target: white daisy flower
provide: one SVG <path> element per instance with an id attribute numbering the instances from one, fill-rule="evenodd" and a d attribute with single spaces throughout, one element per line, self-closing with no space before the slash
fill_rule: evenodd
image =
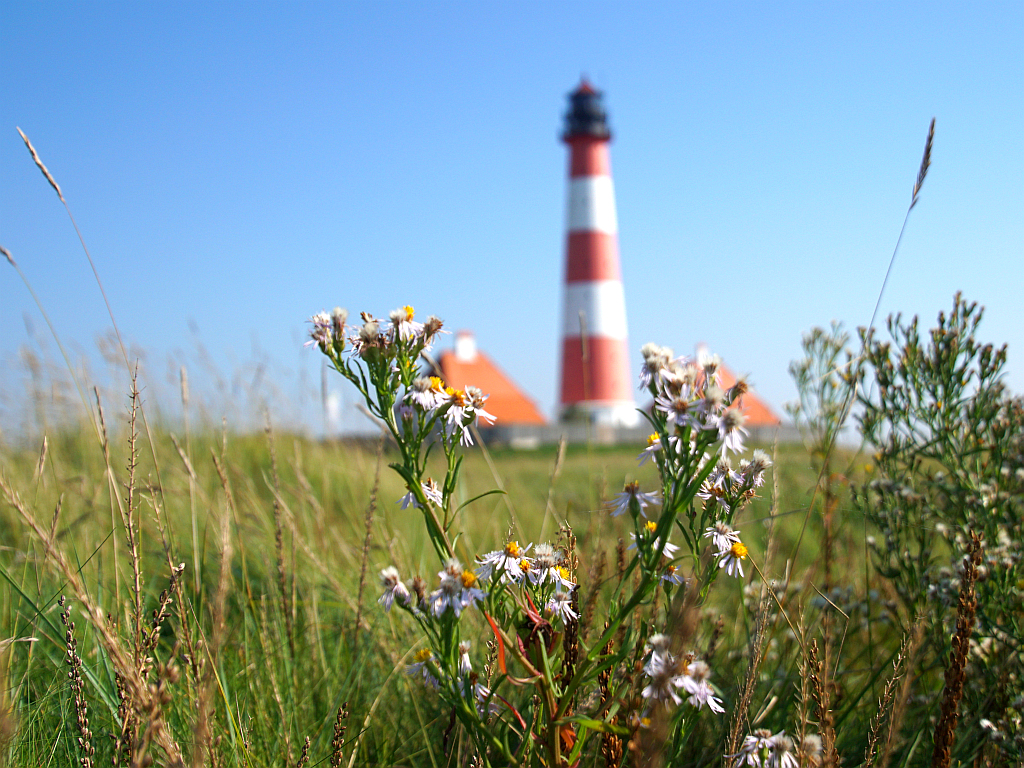
<path id="1" fill-rule="evenodd" d="M 399 599 L 403 604 L 408 604 L 410 600 L 410 594 L 407 588 L 400 580 L 398 571 L 394 566 L 390 566 L 380 571 L 380 577 L 381 583 L 385 591 L 381 596 L 378 601 L 384 608 L 386 612 L 389 612 L 395 599 Z"/>
<path id="2" fill-rule="evenodd" d="M 444 381 L 437 377 L 420 377 L 415 379 L 407 392 L 406 397 L 412 404 L 427 412 L 434 410 L 442 405 L 446 399 Z"/>
<path id="3" fill-rule="evenodd" d="M 428 478 L 426 482 L 420 485 L 427 499 L 439 507 L 443 507 L 443 501 L 442 490 L 432 478 Z"/>
<path id="4" fill-rule="evenodd" d="M 675 565 L 667 565 L 660 577 L 662 581 L 677 585 L 682 585 L 686 581 L 681 572 Z"/>
<path id="5" fill-rule="evenodd" d="M 443 499 L 441 490 L 432 478 L 428 478 L 426 482 L 421 484 L 421 489 L 428 500 L 440 507 L 443 506 Z M 398 503 L 401 505 L 401 509 L 405 509 L 411 506 L 415 508 L 421 508 L 421 504 L 417 501 L 414 492 L 410 491 L 399 499 Z"/>
<path id="6" fill-rule="evenodd" d="M 647 440 L 647 446 L 637 457 L 640 466 L 642 466 L 658 452 L 661 450 L 661 443 L 660 436 L 656 433 L 652 433 Z"/>
<path id="7" fill-rule="evenodd" d="M 746 416 L 735 408 L 726 410 L 720 415 L 715 417 L 709 421 L 708 428 L 718 430 L 718 439 L 723 440 L 721 450 L 723 456 L 729 451 L 740 453 L 744 452 L 743 436 L 749 433 L 743 426 L 746 422 Z"/>
<path id="8" fill-rule="evenodd" d="M 487 425 L 491 425 L 495 422 L 496 417 L 484 410 L 484 405 L 489 396 L 484 394 L 480 389 L 474 386 L 466 386 L 465 393 L 473 412 L 474 422 L 477 426 L 482 419 Z"/>
<path id="9" fill-rule="evenodd" d="M 728 550 L 718 553 L 720 557 L 719 564 L 719 568 L 724 568 L 726 572 L 730 576 L 744 576 L 742 565 L 742 560 L 746 558 L 748 554 L 748 549 L 742 542 L 734 541 Z"/>
<path id="10" fill-rule="evenodd" d="M 406 666 L 406 672 L 411 676 L 422 676 L 425 683 L 436 689 L 438 686 L 438 681 L 431 670 L 431 666 L 436 667 L 437 660 L 429 649 L 423 648 L 414 655 L 414 662 Z"/>
<path id="11" fill-rule="evenodd" d="M 698 403 L 691 401 L 686 394 L 672 395 L 665 394 L 655 397 L 655 407 L 664 413 L 668 422 L 682 427 L 691 426 L 698 427 L 700 411 Z"/>
<path id="12" fill-rule="evenodd" d="M 669 365 L 673 354 L 672 350 L 649 342 L 643 346 L 641 351 L 644 361 L 640 373 L 640 389 L 647 389 L 661 370 Z"/>
<path id="13" fill-rule="evenodd" d="M 321 312 L 314 315 L 309 321 L 313 326 L 310 331 L 310 340 L 305 342 L 304 346 L 308 346 L 317 345 L 325 354 L 333 344 L 335 339 L 334 332 L 334 327 L 331 316 L 325 312 Z"/>
<path id="14" fill-rule="evenodd" d="M 395 338 L 404 341 L 411 341 L 422 333 L 424 324 L 414 321 L 414 308 L 408 305 L 392 311 L 389 317 Z"/>
<path id="15" fill-rule="evenodd" d="M 438 573 L 440 584 L 439 588 L 430 594 L 427 599 L 431 612 L 439 618 L 449 607 L 458 617 L 464 609 L 471 607 L 484 598 L 487 594 L 476 586 L 478 582 L 477 576 L 472 571 L 464 570 L 461 563 L 454 558 L 449 560 L 444 569 Z"/>
<path id="16" fill-rule="evenodd" d="M 572 588 L 574 584 L 568 577 L 568 570 L 562 566 L 564 556 L 560 550 L 556 550 L 547 542 L 536 546 L 532 560 L 525 569 L 521 560 L 520 565 L 531 584 L 540 586 L 547 582 L 554 584 L 558 591 Z"/>
<path id="17" fill-rule="evenodd" d="M 697 365 L 702 371 L 706 380 L 712 384 L 717 385 L 720 383 L 720 377 L 722 361 L 719 355 L 710 353 L 705 347 L 701 347 L 698 351 L 697 360 Z"/>
<path id="18" fill-rule="evenodd" d="M 649 681 L 640 694 L 646 699 L 678 705 L 683 701 L 677 691 L 682 685 L 681 677 L 678 673 L 676 660 L 668 653 L 660 654 L 655 651 L 645 668 Z"/>
<path id="19" fill-rule="evenodd" d="M 712 545 L 718 550 L 717 554 L 721 554 L 731 549 L 733 543 L 737 543 L 741 541 L 738 531 L 731 528 L 728 524 L 723 521 L 719 521 L 712 526 L 705 529 L 703 536 L 707 538 L 711 538 Z"/>
<path id="20" fill-rule="evenodd" d="M 510 582 L 517 583 L 521 581 L 524 575 L 520 561 L 525 559 L 529 563 L 529 559 L 524 557 L 525 553 L 533 545 L 528 545 L 524 548 L 520 547 L 518 541 L 509 541 L 503 549 L 488 553 L 478 560 L 477 575 L 482 579 L 490 579 L 494 573 L 499 573 L 501 582 Z"/>
<path id="21" fill-rule="evenodd" d="M 719 713 L 725 712 L 720 699 L 716 697 L 708 679 L 710 675 L 710 668 L 706 663 L 700 660 L 696 660 L 687 665 L 686 673 L 682 676 L 682 686 L 690 695 L 687 700 L 692 705 L 699 709 L 706 705 L 712 712 Z"/>
<path id="22" fill-rule="evenodd" d="M 651 493 L 644 493 L 639 490 L 639 483 L 635 481 L 626 484 L 622 493 L 616 495 L 614 499 L 609 503 L 611 516 L 618 516 L 628 511 L 632 514 L 631 505 L 636 504 L 638 511 L 646 518 L 644 509 L 653 504 L 659 503 L 660 498 L 657 492 Z"/>
<path id="23" fill-rule="evenodd" d="M 767 469 L 772 466 L 772 461 L 766 452 L 756 448 L 753 453 L 752 458 L 746 467 L 745 477 L 752 479 L 752 487 L 761 487 L 764 482 L 764 476 Z"/>
<path id="24" fill-rule="evenodd" d="M 799 768 L 800 764 L 795 753 L 793 740 L 782 731 L 773 735 L 770 739 L 771 745 L 770 762 L 770 768 Z"/>
<path id="25" fill-rule="evenodd" d="M 558 616 L 562 621 L 566 625 L 577 618 L 577 614 L 572 610 L 572 597 L 570 592 L 555 592 L 546 604 L 546 610 L 549 614 Z"/>
<path id="26" fill-rule="evenodd" d="M 460 642 L 458 647 L 459 659 L 459 675 L 462 676 L 468 675 L 472 670 L 469 652 L 470 648 L 470 640 Z"/>
<path id="27" fill-rule="evenodd" d="M 734 768 L 740 768 L 744 765 L 751 766 L 755 768 L 768 768 L 762 765 L 762 757 L 768 758 L 772 746 L 771 741 L 772 735 L 771 731 L 764 729 L 758 729 L 746 736 L 741 745 L 739 752 L 733 755 L 727 755 L 728 758 L 735 758 Z"/>

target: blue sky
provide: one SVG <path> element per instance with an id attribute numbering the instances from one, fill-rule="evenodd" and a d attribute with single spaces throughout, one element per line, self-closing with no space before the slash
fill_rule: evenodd
<path id="1" fill-rule="evenodd" d="M 26 153 L 14 126 L 26 132 L 61 185 L 89 246 L 123 333 L 142 353 L 150 397 L 166 397 L 180 364 L 188 366 L 193 387 L 216 392 L 218 370 L 229 400 L 255 378 L 284 418 L 314 418 L 321 359 L 302 346 L 308 316 L 337 305 L 382 315 L 406 302 L 477 334 L 479 344 L 552 415 L 556 400 L 567 152 L 557 139 L 566 95 L 585 72 L 604 93 L 615 138 L 612 150 L 631 347 L 653 340 L 687 353 L 704 340 L 778 408 L 796 396 L 786 368 L 800 352 L 801 333 L 837 318 L 851 327 L 867 323 L 905 213 L 931 117 L 938 118 L 932 168 L 909 224 L 880 312 L 919 313 L 930 324 L 958 290 L 988 307 L 982 337 L 1010 344 L 1008 384 L 1023 390 L 1024 176 L 1024 5 L 1007 4 L 877 3 L 226 3 L 5 3 L 0 10 L 6 65 L 0 84 L 0 237 L 31 281 L 64 341 L 103 375 L 97 345 L 110 321 L 67 216 Z M 45 336 L 39 313 L 14 270 L 0 268 L 0 360 L 9 392 L 20 349 Z"/>

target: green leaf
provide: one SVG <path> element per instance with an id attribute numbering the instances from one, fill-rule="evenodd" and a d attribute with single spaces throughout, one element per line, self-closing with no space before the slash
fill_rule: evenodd
<path id="1" fill-rule="evenodd" d="M 476 501 L 487 496 L 496 494 L 507 495 L 505 490 L 498 489 L 492 489 L 476 496 L 463 503 L 456 509 L 456 513 Z"/>

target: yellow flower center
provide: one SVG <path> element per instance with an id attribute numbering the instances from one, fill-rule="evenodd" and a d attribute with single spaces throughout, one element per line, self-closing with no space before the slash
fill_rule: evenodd
<path id="1" fill-rule="evenodd" d="M 561 566 L 556 566 L 555 569 L 556 571 L 563 579 L 568 580 L 570 579 L 570 574 L 568 568 Z"/>
<path id="2" fill-rule="evenodd" d="M 531 562 L 525 558 L 519 560 L 518 564 L 520 568 L 523 572 L 529 571 L 532 566 Z"/>
<path id="3" fill-rule="evenodd" d="M 446 392 L 446 386 L 444 382 L 441 378 L 434 376 L 429 378 L 431 386 L 431 390 L 435 392 Z"/>
<path id="4" fill-rule="evenodd" d="M 461 407 L 466 405 L 465 393 L 461 390 L 455 389 L 449 386 L 445 388 L 445 392 L 451 399 L 454 405 Z"/>
<path id="5" fill-rule="evenodd" d="M 647 521 L 645 524 L 645 528 L 647 532 L 652 534 L 657 531 L 657 523 L 654 521 Z"/>
<path id="6" fill-rule="evenodd" d="M 477 576 L 471 570 L 464 570 L 462 573 L 461 578 L 464 588 L 468 589 L 473 587 L 478 582 Z"/>
<path id="7" fill-rule="evenodd" d="M 518 559 L 521 555 L 522 552 L 519 546 L 518 541 L 511 541 L 507 543 L 504 550 L 506 555 L 517 558 Z"/>
<path id="8" fill-rule="evenodd" d="M 657 433 L 652 433 L 647 439 L 648 447 L 653 445 L 661 439 Z"/>
<path id="9" fill-rule="evenodd" d="M 414 316 L 414 309 L 411 305 L 407 305 L 403 308 L 406 314 L 409 321 L 413 320 Z"/>
<path id="10" fill-rule="evenodd" d="M 423 648 L 416 652 L 413 658 L 415 662 L 420 663 L 426 662 L 430 659 L 432 654 L 430 648 Z"/>
<path id="11" fill-rule="evenodd" d="M 733 557 L 737 559 L 742 559 L 747 557 L 748 553 L 748 549 L 742 542 L 734 542 L 730 548 L 730 552 Z"/>

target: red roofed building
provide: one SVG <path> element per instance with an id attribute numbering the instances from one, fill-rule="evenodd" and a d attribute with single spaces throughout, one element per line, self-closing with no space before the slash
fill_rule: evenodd
<path id="1" fill-rule="evenodd" d="M 478 351 L 475 338 L 471 332 L 460 331 L 456 333 L 455 348 L 441 353 L 437 361 L 438 373 L 445 383 L 458 389 L 463 389 L 467 386 L 476 386 L 489 395 L 485 409 L 496 418 L 496 425 L 505 426 L 526 424 L 531 425 L 544 425 L 546 421 L 534 402 L 502 371 L 485 355 Z"/>

